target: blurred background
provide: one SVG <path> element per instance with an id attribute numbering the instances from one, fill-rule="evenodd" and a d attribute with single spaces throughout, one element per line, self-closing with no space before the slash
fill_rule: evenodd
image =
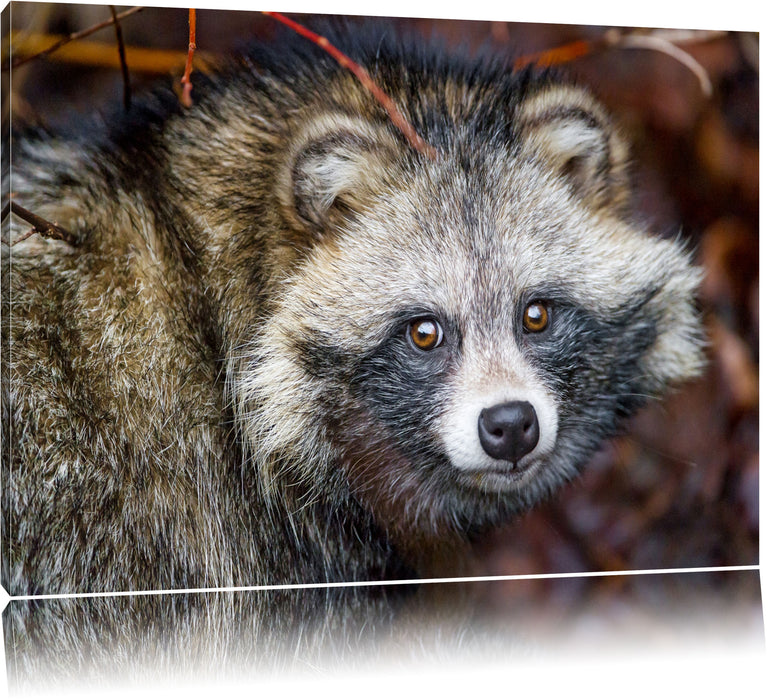
<path id="1" fill-rule="evenodd" d="M 550 502 L 478 542 L 465 567 L 470 575 L 527 574 L 758 565 L 759 554 L 759 35 L 732 31 L 698 32 L 502 22 L 396 19 L 401 30 L 446 37 L 452 44 L 488 45 L 519 60 L 553 61 L 588 85 L 606 102 L 633 142 L 637 213 L 661 235 L 685 237 L 706 273 L 700 300 L 710 341 L 706 374 L 660 403 L 650 405 L 631 421 L 626 436 L 610 441 L 577 480 Z M 45 56 L 20 61 L 69 34 L 85 30 L 111 18 L 110 6 L 12 3 L 4 19 L 3 68 L 3 114 L 6 125 L 11 103 L 13 120 L 57 124 L 77 119 L 79 114 L 121 103 L 125 95 L 115 28 L 111 25 Z M 653 577 L 613 577 L 484 586 L 482 606 L 499 605 L 499 601 L 551 603 L 554 611 L 579 610 L 593 599 L 641 601 L 648 607 L 682 595 L 721 595 L 724 600 L 760 606 L 758 575 L 693 574 L 691 589 Z M 165 81 L 179 91 L 188 43 L 188 10 L 146 8 L 120 21 L 133 97 L 151 83 Z M 265 40 L 288 30 L 257 12 L 197 11 L 197 70 L 206 70 L 249 39 Z M 131 8 L 115 7 L 118 15 Z"/>

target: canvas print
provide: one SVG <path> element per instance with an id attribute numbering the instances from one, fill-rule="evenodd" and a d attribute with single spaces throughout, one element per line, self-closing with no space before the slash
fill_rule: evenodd
<path id="1" fill-rule="evenodd" d="M 2 437 L 2 586 L 15 599 L 4 616 L 6 643 L 34 676 L 40 644 L 65 649 L 80 624 L 79 659 L 86 639 L 119 638 L 125 652 L 149 631 L 139 619 L 179 626 L 178 642 L 220 628 L 208 641 L 245 659 L 285 657 L 286 640 L 326 638 L 351 649 L 353 636 L 394 639 L 434 619 L 453 620 L 466 605 L 418 606 L 398 633 L 394 616 L 435 586 L 407 583 L 444 578 L 703 568 L 693 579 L 693 598 L 719 594 L 759 618 L 757 571 L 728 575 L 711 571 L 758 565 L 758 35 L 752 33 L 14 3 L 3 14 Z M 237 587 L 387 582 L 340 592 L 233 592 Z M 508 608 L 566 591 L 569 582 L 510 588 Z M 159 597 L 34 602 L 39 595 L 179 591 Z M 475 596 L 486 610 L 507 588 L 483 584 Z M 608 588 L 605 600 L 634 594 L 641 583 Z M 671 598 L 655 577 L 645 587 Z"/>

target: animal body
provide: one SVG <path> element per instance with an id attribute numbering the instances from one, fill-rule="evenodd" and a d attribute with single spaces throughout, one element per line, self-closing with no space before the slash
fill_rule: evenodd
<path id="1" fill-rule="evenodd" d="M 700 275 L 680 243 L 655 236 L 629 218 L 626 144 L 603 109 L 585 89 L 530 70 L 514 73 L 498 58 L 469 59 L 414 40 L 369 31 L 337 34 L 334 42 L 364 67 L 437 153 L 433 158 L 413 148 L 357 80 L 312 44 L 284 36 L 281 44 L 255 47 L 222 73 L 195 81 L 193 107 L 184 110 L 171 92 L 159 91 L 121 113 L 67 133 L 29 132 L 14 139 L 10 185 L 17 203 L 74 233 L 74 243 L 33 236 L 3 250 L 3 585 L 13 594 L 387 579 L 411 575 L 438 544 L 491 527 L 523 512 L 573 476 L 645 398 L 698 373 L 701 365 L 700 325 L 693 299 Z M 13 242 L 30 228 L 15 219 L 8 234 Z"/>

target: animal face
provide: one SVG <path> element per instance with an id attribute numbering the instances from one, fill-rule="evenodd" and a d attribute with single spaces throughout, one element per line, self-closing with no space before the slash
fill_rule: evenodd
<path id="1" fill-rule="evenodd" d="M 624 146 L 585 92 L 553 87 L 526 101 L 514 116 L 513 138 L 482 139 L 473 152 L 470 133 L 448 143 L 435 160 L 408 157 L 399 143 L 372 124 L 324 118 L 297 149 L 288 169 L 285 192 L 293 217 L 316 233 L 315 243 L 283 281 L 273 316 L 258 332 L 238 387 L 254 449 L 266 455 L 293 443 L 311 471 L 300 478 L 307 484 L 317 483 L 322 444 L 352 490 L 383 520 L 425 528 L 481 526 L 528 507 L 572 475 L 647 395 L 697 371 L 700 362 L 692 297 L 699 276 L 680 247 L 632 227 L 620 215 Z"/>

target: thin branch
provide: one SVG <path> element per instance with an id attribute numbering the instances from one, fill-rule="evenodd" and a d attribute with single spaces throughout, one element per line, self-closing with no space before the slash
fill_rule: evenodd
<path id="1" fill-rule="evenodd" d="M 704 30 L 682 29 L 653 29 L 649 31 L 650 35 L 659 37 L 674 44 L 698 44 L 727 36 L 729 32 L 725 30 Z M 629 33 L 625 36 L 631 36 L 635 33 Z M 618 29 L 616 33 L 620 33 Z"/>
<path id="2" fill-rule="evenodd" d="M 727 32 L 717 31 L 670 30 L 653 30 L 647 34 L 636 32 L 623 33 L 620 29 L 611 29 L 599 38 L 585 40 L 578 40 L 544 51 L 518 57 L 513 64 L 513 70 L 518 70 L 532 63 L 542 66 L 546 66 L 562 64 L 612 48 L 637 48 L 653 50 L 669 55 L 690 69 L 698 79 L 704 95 L 711 96 L 712 86 L 707 71 L 689 54 L 676 44 L 700 43 L 724 36 Z"/>
<path id="3" fill-rule="evenodd" d="M 400 112 L 394 101 L 373 81 L 366 70 L 335 47 L 326 38 L 311 31 L 280 13 L 263 11 L 265 15 L 269 16 L 287 26 L 296 32 L 319 46 L 331 56 L 343 67 L 351 71 L 361 83 L 374 97 L 385 110 L 391 120 L 415 149 L 424 155 L 432 159 L 436 157 L 437 151 L 420 137 L 412 126 Z"/>
<path id="4" fill-rule="evenodd" d="M 665 54 L 673 58 L 685 66 L 697 77 L 704 95 L 710 97 L 713 91 L 712 83 L 707 72 L 699 62 L 688 53 L 669 41 L 659 36 L 631 34 L 623 37 L 617 46 L 624 48 L 651 49 Z"/>
<path id="5" fill-rule="evenodd" d="M 167 74 L 183 70 L 187 56 L 185 50 L 172 50 L 133 46 L 125 43 L 125 49 L 127 64 L 132 66 L 132 73 Z M 56 61 L 84 65 L 109 68 L 120 70 L 121 66 L 115 42 L 108 43 L 87 40 L 78 41 L 61 47 L 56 56 Z M 46 34 L 28 34 L 22 37 L 20 32 L 11 32 L 11 40 L 16 52 L 29 54 L 44 49 L 63 37 Z M 219 55 L 198 50 L 194 58 L 193 70 L 207 73 L 223 59 Z"/>
<path id="6" fill-rule="evenodd" d="M 131 92 L 129 72 L 126 58 L 125 49 L 121 27 L 115 9 L 114 5 L 109 5 L 115 29 L 118 50 L 121 67 L 123 83 L 123 99 L 125 111 L 129 111 L 131 104 Z"/>
<path id="7" fill-rule="evenodd" d="M 191 92 L 193 87 L 190 78 L 193 64 L 194 52 L 196 49 L 196 9 L 189 8 L 189 41 L 187 59 L 184 74 L 181 80 L 183 86 L 182 101 L 187 108 L 192 106 Z"/>
<path id="8" fill-rule="evenodd" d="M 578 40 L 553 48 L 529 54 L 521 55 L 513 61 L 513 71 L 517 71 L 531 64 L 535 64 L 544 67 L 566 63 L 586 55 L 594 53 L 599 50 L 611 46 L 606 39 L 592 39 L 590 40 Z"/>
<path id="9" fill-rule="evenodd" d="M 28 232 L 9 245 L 15 245 L 25 239 L 36 233 L 45 238 L 60 240 L 64 241 L 73 246 L 77 246 L 79 241 L 75 235 L 62 227 L 43 218 L 22 207 L 14 201 L 9 201 L 2 210 L 1 220 L 4 221 L 10 212 L 11 212 L 34 227 Z"/>
<path id="10" fill-rule="evenodd" d="M 48 55 L 54 52 L 62 46 L 70 42 L 83 38 L 112 24 L 117 20 L 121 20 L 144 9 L 142 6 L 136 6 L 117 15 L 115 17 L 92 26 L 86 29 L 71 34 L 61 39 L 51 46 L 35 54 L 14 59 L 10 64 L 11 68 L 16 68 L 34 59 Z M 6 70 L 9 65 L 5 65 L 2 69 Z"/>

